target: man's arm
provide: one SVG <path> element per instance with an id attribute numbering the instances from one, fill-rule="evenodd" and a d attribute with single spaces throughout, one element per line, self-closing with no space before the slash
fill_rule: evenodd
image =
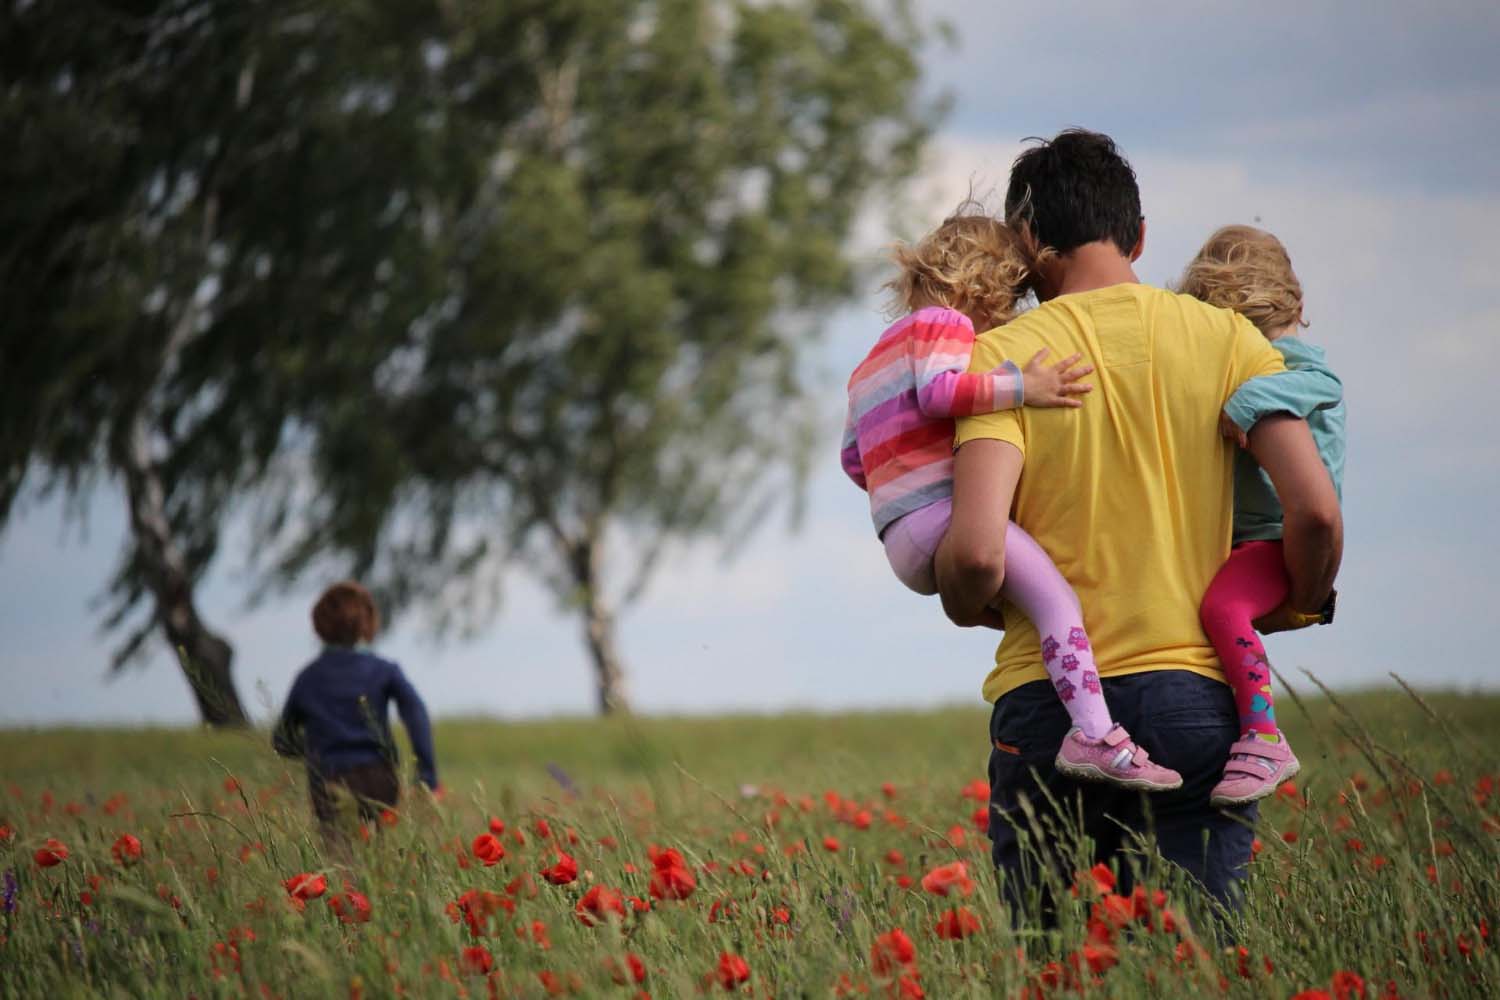
<path id="1" fill-rule="evenodd" d="M 1305 421 L 1285 414 L 1272 414 L 1259 421 L 1249 432 L 1249 450 L 1270 477 L 1284 511 L 1283 539 L 1284 559 L 1291 582 L 1288 604 L 1293 611 L 1311 615 L 1322 608 L 1331 592 L 1342 556 L 1343 527 L 1340 507 L 1334 488 Z"/>
<path id="2" fill-rule="evenodd" d="M 990 439 L 975 439 L 960 446 L 955 456 L 953 509 L 950 527 L 935 556 L 936 577 L 945 612 L 954 623 L 966 627 L 976 626 L 1003 627 L 1001 614 L 990 606 L 1004 582 L 1005 532 L 1009 513 L 1024 461 L 1023 453 L 1011 443 Z"/>

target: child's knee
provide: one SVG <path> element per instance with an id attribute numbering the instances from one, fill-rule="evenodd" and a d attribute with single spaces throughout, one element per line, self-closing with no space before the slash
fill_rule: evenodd
<path id="1" fill-rule="evenodd" d="M 1211 636 L 1223 631 L 1241 630 L 1250 627 L 1250 615 L 1240 602 L 1216 598 L 1211 593 L 1205 599 L 1200 607 L 1200 622 L 1205 632 Z"/>

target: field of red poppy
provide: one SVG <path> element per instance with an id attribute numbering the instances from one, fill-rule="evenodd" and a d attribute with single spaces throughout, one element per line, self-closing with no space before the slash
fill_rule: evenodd
<path id="1" fill-rule="evenodd" d="M 1286 705 L 1282 715 L 1306 768 L 1264 808 L 1244 913 L 1229 923 L 1230 947 L 1189 889 L 1147 865 L 1144 889 L 1117 895 L 1114 873 L 1080 862 L 1053 933 L 1001 918 L 983 835 L 986 748 L 984 711 L 675 720 L 449 722 L 436 729 L 444 796 L 416 795 L 331 848 L 312 826 L 298 766 L 271 756 L 264 734 L 212 734 L 175 730 L 2 732 L 0 747 L 0 995 L 23 997 L 581 996 L 982 997 L 1217 995 L 1252 997 L 1491 997 L 1500 995 L 1500 750 L 1494 736 L 1500 698 L 1381 693 Z"/>

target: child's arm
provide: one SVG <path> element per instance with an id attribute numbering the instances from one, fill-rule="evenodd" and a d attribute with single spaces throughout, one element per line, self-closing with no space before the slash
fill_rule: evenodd
<path id="1" fill-rule="evenodd" d="M 919 408 L 926 417 L 943 418 L 970 416 L 1029 405 L 1036 407 L 1081 407 L 1082 401 L 1072 397 L 1090 392 L 1093 386 L 1076 381 L 1094 370 L 1091 366 L 1070 370 L 1082 357 L 1076 354 L 1054 366 L 1044 365 L 1045 350 L 1036 353 L 1023 372 L 1010 360 L 989 372 L 967 373 L 974 340 L 972 328 L 965 323 L 934 321 L 921 322 L 912 332 L 910 353 Z"/>
<path id="2" fill-rule="evenodd" d="M 410 739 L 417 759 L 419 779 L 429 788 L 436 790 L 438 786 L 435 764 L 435 755 L 429 717 L 423 701 L 398 666 L 394 666 L 389 689 L 396 702 L 399 715 Z"/>
<path id="3" fill-rule="evenodd" d="M 853 410 L 851 407 L 847 413 L 840 457 L 842 466 L 845 472 L 860 489 L 868 491 L 868 485 L 858 448 L 856 423 Z"/>
<path id="4" fill-rule="evenodd" d="M 278 755 L 288 757 L 299 757 L 303 754 L 300 712 L 297 708 L 297 686 L 295 683 L 272 734 L 273 749 Z"/>

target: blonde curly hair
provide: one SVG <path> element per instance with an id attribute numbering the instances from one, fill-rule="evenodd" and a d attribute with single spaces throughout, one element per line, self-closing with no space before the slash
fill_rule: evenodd
<path id="1" fill-rule="evenodd" d="M 883 286 L 892 292 L 888 310 L 894 317 L 933 305 L 949 307 L 968 316 L 980 332 L 1003 324 L 1014 317 L 1019 302 L 1027 292 L 1037 257 L 1017 230 L 985 213 L 982 206 L 972 199 L 965 202 L 937 228 L 914 244 L 896 242 L 890 251 L 899 273 Z"/>
<path id="2" fill-rule="evenodd" d="M 1220 228 L 1212 235 L 1185 269 L 1177 290 L 1212 305 L 1229 309 L 1246 317 L 1265 335 L 1296 325 L 1307 326 L 1302 320 L 1303 292 L 1284 245 L 1269 232 L 1245 225 L 1231 225 Z"/>

